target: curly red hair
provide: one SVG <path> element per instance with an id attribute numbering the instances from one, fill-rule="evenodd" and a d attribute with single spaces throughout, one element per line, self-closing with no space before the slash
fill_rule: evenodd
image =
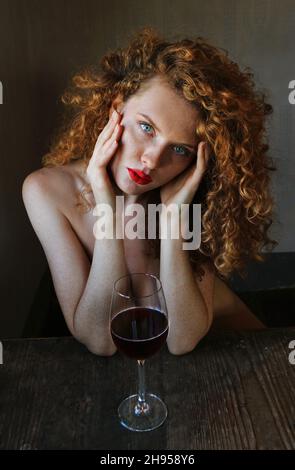
<path id="1" fill-rule="evenodd" d="M 269 147 L 266 141 L 266 116 L 272 113 L 272 106 L 266 102 L 264 93 L 256 91 L 252 73 L 248 67 L 243 72 L 228 56 L 228 52 L 210 44 L 201 37 L 183 39 L 172 42 L 163 39 L 153 28 L 145 27 L 132 37 L 127 47 L 108 52 L 101 60 L 99 66 L 86 69 L 73 77 L 73 83 L 60 98 L 74 113 L 70 119 L 66 119 L 54 138 L 49 152 L 41 159 L 44 166 L 63 165 L 73 160 L 82 159 L 86 166 L 92 155 L 98 135 L 106 125 L 111 104 L 119 94 L 125 101 L 136 92 L 142 89 L 149 79 L 157 75 L 163 76 L 173 88 L 198 109 L 200 118 L 196 125 L 197 136 L 210 144 L 211 152 L 210 165 L 192 203 L 202 203 L 202 236 L 199 250 L 191 253 L 191 260 L 196 267 L 199 260 L 211 259 L 218 273 L 225 278 L 236 269 L 244 277 L 246 263 L 251 259 L 263 261 L 262 249 L 271 249 L 278 243 L 268 237 L 268 230 L 272 223 L 273 201 L 270 191 L 270 172 L 275 170 L 272 159 L 267 155 Z M 86 198 L 77 206 L 89 209 Z M 82 196 L 92 189 L 87 187 Z"/>

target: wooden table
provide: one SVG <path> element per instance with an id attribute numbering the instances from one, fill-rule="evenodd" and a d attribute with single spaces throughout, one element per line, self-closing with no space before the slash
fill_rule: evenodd
<path id="1" fill-rule="evenodd" d="M 129 450 L 142 449 L 146 450 L 223 449 L 295 449 L 295 365 L 291 365 L 288 359 L 290 353 L 289 344 L 295 337 L 295 328 L 236 333 L 230 332 L 211 332 L 192 353 L 181 356 L 173 356 L 164 348 L 146 363 L 146 378 L 148 390 L 158 394 L 167 403 L 169 415 L 165 423 L 155 431 L 141 433 L 131 432 L 120 425 L 117 416 L 117 407 L 121 400 L 137 390 L 137 364 L 118 353 L 111 357 L 98 357 L 88 352 L 85 347 L 72 338 L 6 340 L 2 342 L 4 364 L 0 366 L 0 449 L 88 449 Z"/>

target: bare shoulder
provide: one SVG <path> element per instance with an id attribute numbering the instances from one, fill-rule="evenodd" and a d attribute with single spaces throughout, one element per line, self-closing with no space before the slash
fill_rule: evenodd
<path id="1" fill-rule="evenodd" d="M 66 321 L 71 333 L 75 335 L 73 323 L 74 313 L 87 281 L 89 275 L 90 265 L 88 257 L 64 210 L 65 205 L 71 200 L 71 194 L 74 189 L 74 182 L 72 176 L 61 167 L 50 167 L 37 170 L 29 174 L 23 182 L 22 193 L 24 204 L 31 224 L 44 250 L 48 263 L 57 297 Z"/>
<path id="2" fill-rule="evenodd" d="M 224 280 L 217 273 L 212 260 L 209 260 L 208 262 L 201 264 L 204 271 L 204 274 L 201 279 L 197 278 L 196 279 L 203 295 L 207 301 L 210 301 L 213 311 L 214 317 L 220 316 L 228 314 L 233 311 L 236 305 L 236 296 L 232 290 Z"/>
<path id="3" fill-rule="evenodd" d="M 216 274 L 215 278 L 213 296 L 213 320 L 214 318 L 213 326 L 218 328 L 223 328 L 236 330 L 247 329 L 261 329 L 266 327 L 240 298 L 231 287 L 227 281 L 222 279 Z"/>
<path id="4" fill-rule="evenodd" d="M 72 170 L 68 164 L 64 166 L 52 167 L 44 167 L 36 170 L 26 176 L 22 186 L 22 196 L 25 203 L 27 202 L 35 204 L 38 204 L 40 196 L 49 203 L 53 205 L 62 212 L 66 212 L 67 208 L 71 203 L 77 190 L 77 181 Z"/>
<path id="5" fill-rule="evenodd" d="M 210 319 L 209 323 L 218 328 L 241 329 L 259 329 L 264 327 L 264 326 L 241 300 L 230 287 L 226 281 L 221 279 L 214 268 L 214 264 L 210 261 L 201 265 L 204 270 L 204 274 L 200 280 L 197 276 L 196 280 L 202 294 L 208 310 Z"/>

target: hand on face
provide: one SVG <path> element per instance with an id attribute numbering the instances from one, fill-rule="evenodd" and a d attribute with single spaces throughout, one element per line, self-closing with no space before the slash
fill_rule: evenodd
<path id="1" fill-rule="evenodd" d="M 172 189 L 175 195 L 179 187 L 174 183 L 183 181 L 183 174 L 188 176 L 192 173 L 188 169 L 195 163 L 196 153 L 196 124 L 199 118 L 199 112 L 198 108 L 189 103 L 182 97 L 164 80 L 158 77 L 153 77 L 142 91 L 131 96 L 124 102 L 120 96 L 114 102 L 117 108 L 122 105 L 122 125 L 124 130 L 121 134 L 122 141 L 117 149 L 115 158 L 110 161 L 110 168 L 114 181 L 119 189 L 124 194 L 137 197 L 151 190 L 165 186 L 168 194 L 168 188 Z M 137 184 L 142 182 L 128 173 L 130 169 L 138 173 L 143 172 L 153 180 L 145 184 Z M 187 184 L 196 187 L 196 181 L 202 172 L 200 166 L 202 157 L 198 157 L 198 169 L 192 178 L 188 178 Z M 171 182 L 170 186 L 165 185 Z M 164 189 L 162 193 L 164 199 Z"/>
<path id="2" fill-rule="evenodd" d="M 160 187 L 161 202 L 168 205 L 172 203 L 181 204 L 185 203 L 189 204 L 193 198 L 206 171 L 209 159 L 209 145 L 202 141 L 198 143 L 197 156 L 190 165 L 179 173 L 179 168 L 177 175 L 161 186 Z M 120 141 L 124 132 L 124 126 L 121 126 L 117 140 Z M 167 168 L 163 173 L 167 178 Z M 156 173 L 160 171 L 160 166 L 155 171 Z M 140 164 L 135 166 L 140 169 Z M 151 190 L 147 186 L 146 191 Z M 143 185 L 141 188 L 145 188 Z"/>
<path id="3" fill-rule="evenodd" d="M 179 175 L 161 187 L 160 192 L 161 198 L 161 202 L 166 205 L 173 204 L 190 204 L 194 196 L 207 169 L 209 158 L 209 146 L 203 141 L 198 144 L 197 157 L 189 167 Z"/>
<path id="4" fill-rule="evenodd" d="M 107 124 L 99 135 L 97 139 L 93 153 L 88 165 L 86 172 L 94 193 L 103 192 L 103 191 L 108 192 L 113 198 L 114 194 L 113 189 L 108 177 L 106 169 L 108 164 L 114 156 L 122 133 L 122 128 L 120 124 L 121 115 L 115 111 L 114 111 Z"/>

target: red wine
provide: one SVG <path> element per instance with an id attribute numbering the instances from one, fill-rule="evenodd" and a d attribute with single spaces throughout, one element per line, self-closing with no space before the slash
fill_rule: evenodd
<path id="1" fill-rule="evenodd" d="M 155 354 L 161 347 L 167 338 L 168 330 L 168 323 L 167 316 L 160 311 L 152 308 L 140 307 L 133 307 L 120 312 L 111 320 L 111 333 L 114 343 L 120 351 L 129 357 L 139 360 L 143 360 Z"/>

